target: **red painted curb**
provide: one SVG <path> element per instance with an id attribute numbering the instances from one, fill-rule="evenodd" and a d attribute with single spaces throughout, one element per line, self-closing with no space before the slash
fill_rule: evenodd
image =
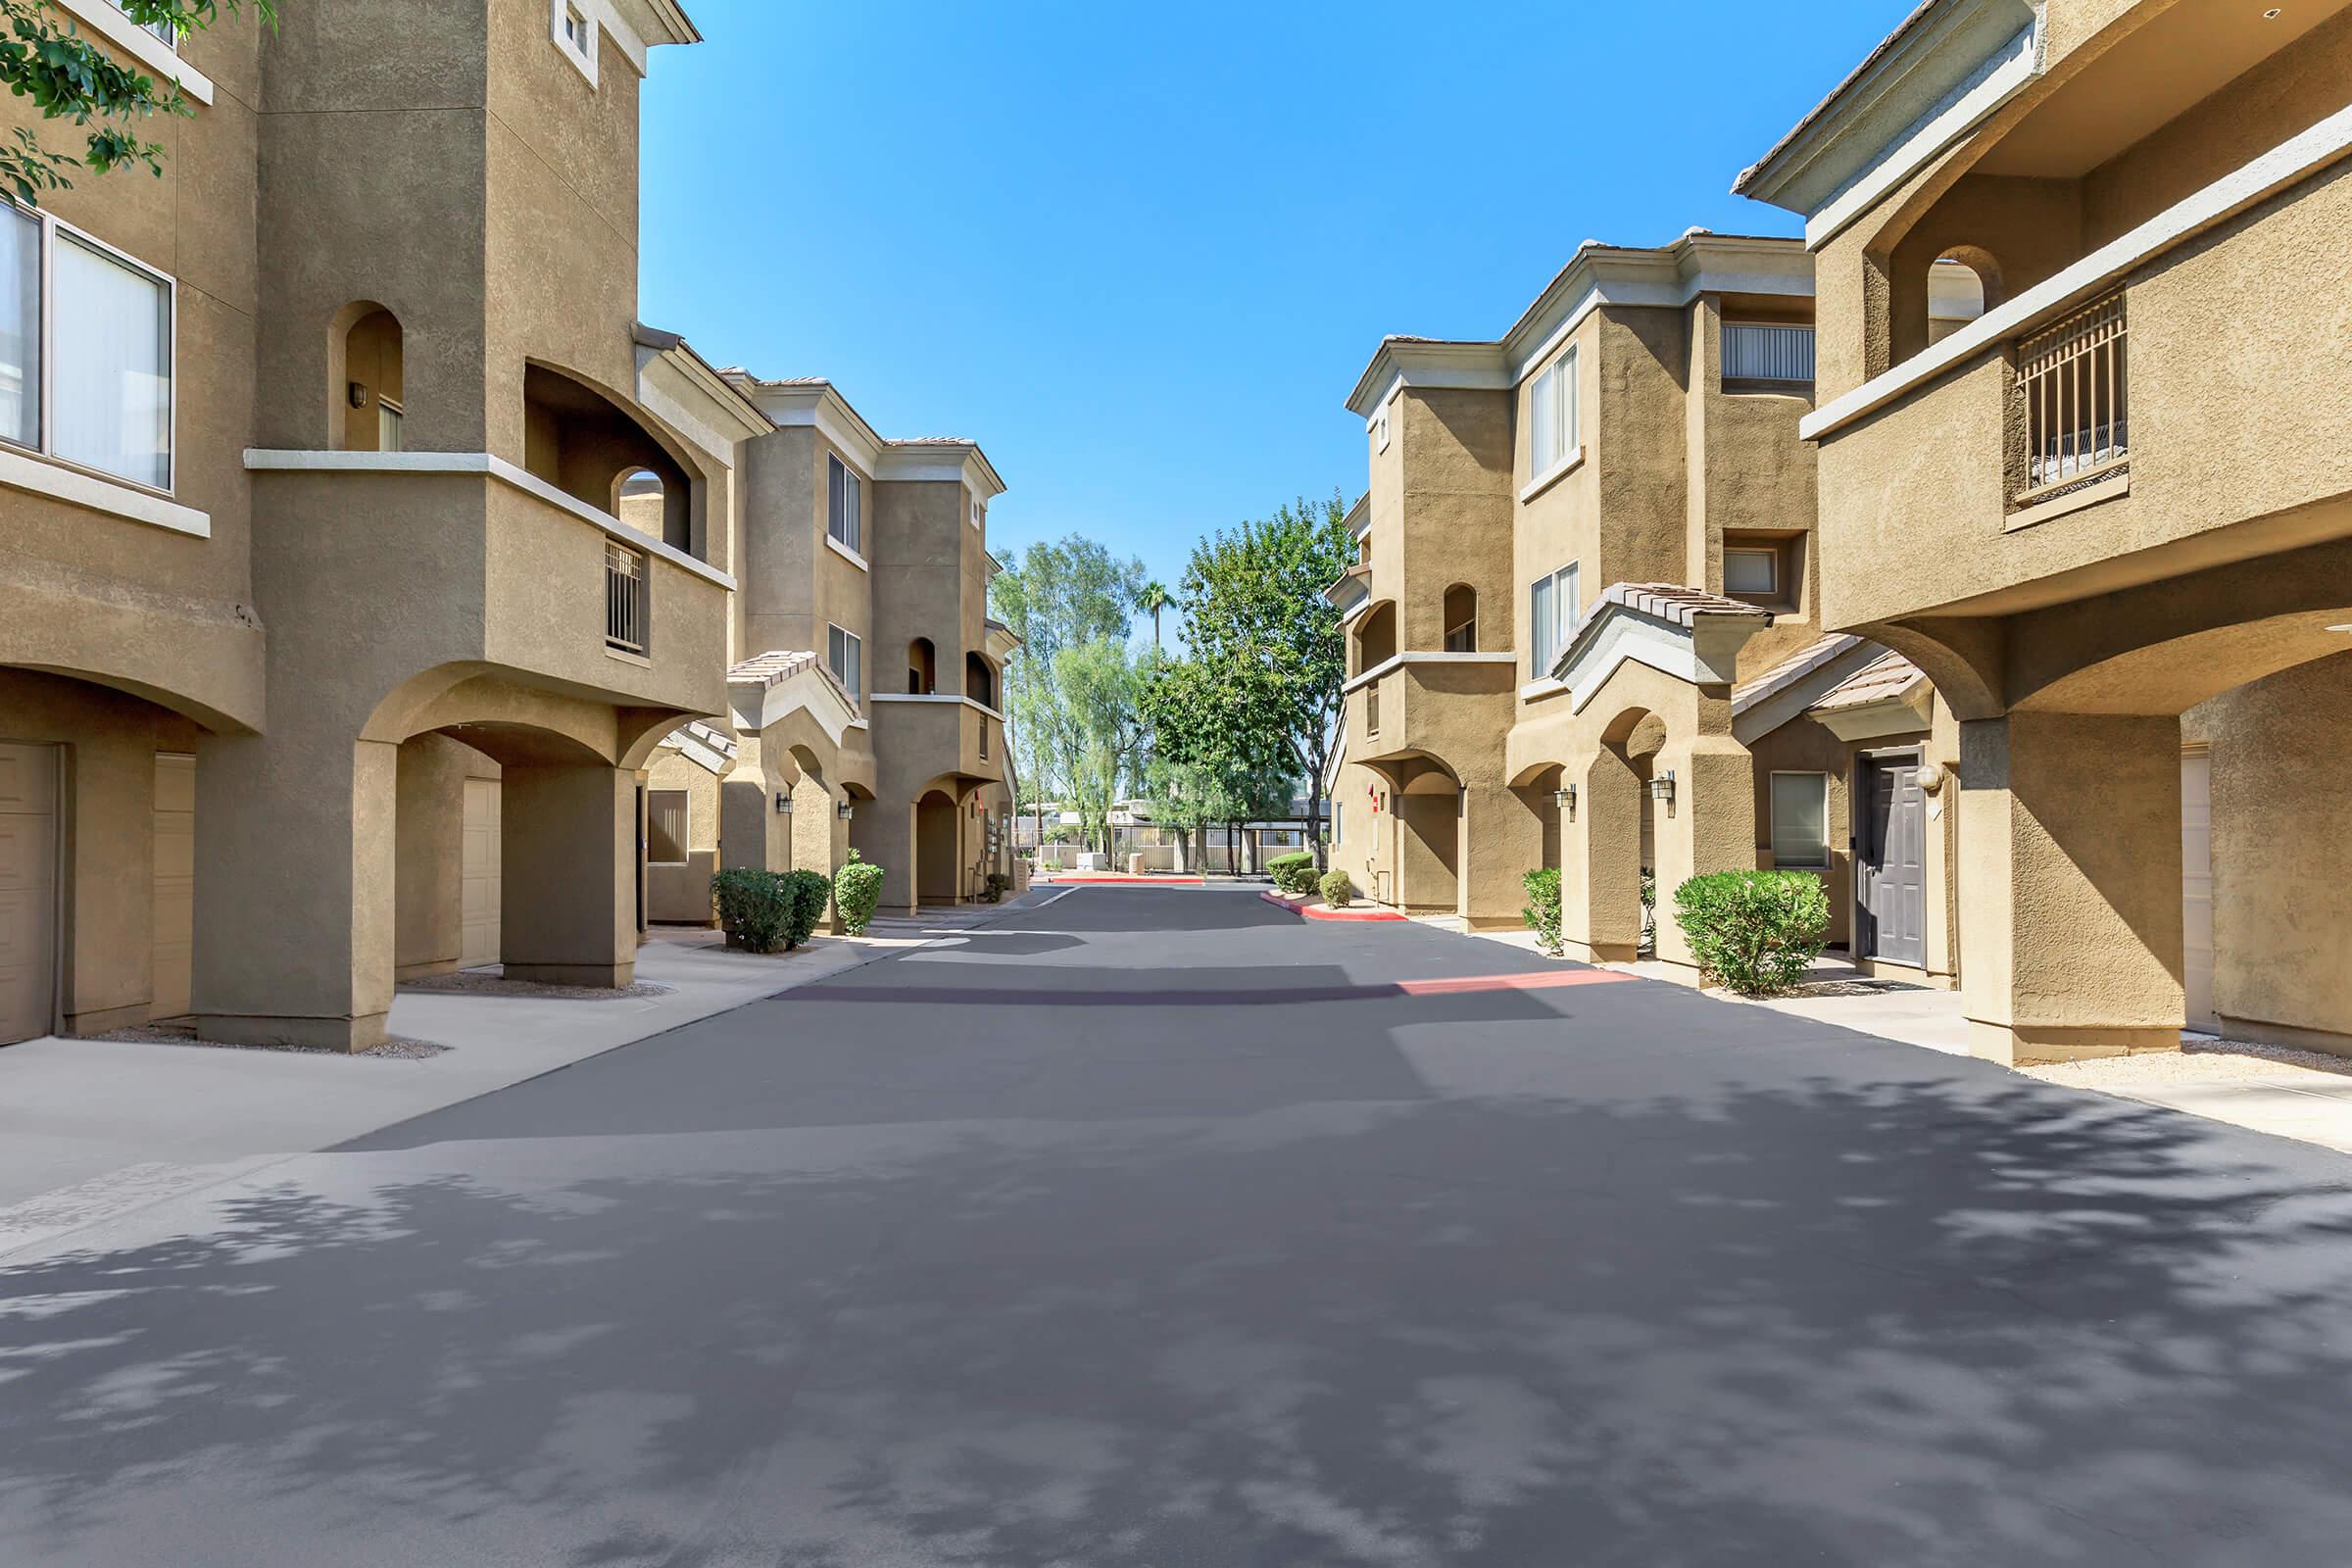
<path id="1" fill-rule="evenodd" d="M 1304 919 L 1335 921 L 1403 921 L 1406 917 L 1394 911 L 1378 909 L 1335 908 L 1321 905 L 1310 906 L 1294 902 L 1273 892 L 1261 892 L 1260 898 Z"/>

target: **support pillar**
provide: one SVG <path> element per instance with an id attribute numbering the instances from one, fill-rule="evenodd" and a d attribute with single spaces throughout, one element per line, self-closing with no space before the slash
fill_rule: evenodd
<path id="1" fill-rule="evenodd" d="M 796 770 L 786 757 L 770 756 L 760 732 L 741 733 L 733 765 L 719 783 L 719 867 L 726 869 L 783 869 L 790 865 L 791 824 L 788 815 L 775 810 L 775 796 L 794 789 Z"/>
<path id="2" fill-rule="evenodd" d="M 507 978 L 550 984 L 620 988 L 632 983 L 636 957 L 634 775 L 603 764 L 510 764 L 504 769 L 501 956 Z"/>
<path id="3" fill-rule="evenodd" d="M 269 735 L 198 737 L 196 890 L 191 1004 L 200 1036 L 228 1043 L 358 1051 L 382 1043 L 394 983 L 398 746 L 304 732 L 291 720 Z"/>
<path id="4" fill-rule="evenodd" d="M 1631 762 L 1616 749 L 1606 745 L 1568 765 L 1565 778 L 1576 786 L 1578 803 L 1573 818 L 1564 821 L 1561 830 L 1562 934 L 1566 956 L 1588 962 L 1628 962 L 1638 957 L 1642 922 L 1640 903 L 1642 792 L 1644 786 Z"/>
<path id="5" fill-rule="evenodd" d="M 1972 1052 L 1990 1059 L 2021 1065 L 2177 1048 L 2184 1017 L 2179 720 L 2161 717 L 2015 712 L 2004 718 L 1963 722 L 1959 780 L 1963 982 Z"/>
<path id="6" fill-rule="evenodd" d="M 400 980 L 454 971 L 462 959 L 464 936 L 463 878 L 466 780 L 473 774 L 474 754 L 460 742 L 444 735 L 426 734 L 411 738 L 397 748 L 395 976 Z"/>
<path id="7" fill-rule="evenodd" d="M 1525 925 L 1525 874 L 1545 864 L 1545 814 L 1552 809 L 1546 797 L 1540 810 L 1525 794 L 1498 783 L 1470 784 L 1464 791 L 1457 860 L 1459 868 L 1459 910 L 1473 928 L 1518 928 Z"/>
<path id="8" fill-rule="evenodd" d="M 1656 885 L 1656 956 L 1671 978 L 1695 986 L 1702 980 L 1699 968 L 1674 913 L 1674 891 L 1691 877 L 1726 870 L 1749 870 L 1755 867 L 1755 795 L 1753 759 L 1744 746 L 1728 735 L 1700 735 L 1683 747 L 1669 746 L 1653 759 L 1652 783 L 1670 768 L 1676 776 L 1672 802 L 1652 801 Z"/>

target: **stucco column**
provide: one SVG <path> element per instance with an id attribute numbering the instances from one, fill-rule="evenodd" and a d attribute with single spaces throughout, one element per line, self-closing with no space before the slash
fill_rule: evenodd
<path id="1" fill-rule="evenodd" d="M 719 865 L 723 868 L 781 869 L 789 865 L 791 826 L 773 807 L 776 793 L 791 789 L 794 770 L 789 763 L 767 758 L 760 733 L 741 734 L 733 765 L 719 784 L 720 813 Z"/>
<path id="2" fill-rule="evenodd" d="M 1573 817 L 1562 822 L 1561 839 L 1562 932 L 1566 956 L 1589 962 L 1631 962 L 1639 954 L 1642 917 L 1640 903 L 1642 790 L 1645 787 L 1632 764 L 1615 748 L 1605 746 L 1567 766 L 1566 779 L 1577 786 L 1578 800 Z"/>
<path id="3" fill-rule="evenodd" d="M 302 733 L 293 720 L 267 736 L 198 738 L 193 1008 L 202 1037 L 231 1043 L 358 1051 L 382 1043 L 394 981 L 398 746 Z"/>
<path id="4" fill-rule="evenodd" d="M 1467 786 L 1463 801 L 1460 851 L 1460 908 L 1472 927 L 1524 927 L 1525 874 L 1544 865 L 1544 813 L 1552 809 L 1546 796 L 1540 811 L 1526 795 L 1496 782 Z"/>
<path id="5" fill-rule="evenodd" d="M 789 792 L 794 806 L 787 822 L 790 838 L 788 863 L 791 868 L 817 870 L 830 877 L 837 871 L 847 836 L 847 825 L 839 820 L 836 800 L 820 779 L 804 772 Z"/>
<path id="6" fill-rule="evenodd" d="M 885 875 L 877 908 L 912 914 L 917 901 L 914 817 L 916 809 L 911 803 L 869 800 L 857 803 L 850 837 L 864 858 L 883 867 Z"/>
<path id="7" fill-rule="evenodd" d="M 415 737 L 397 747 L 396 906 L 395 974 L 400 979 L 453 971 L 463 955 L 463 869 L 466 780 L 472 773 L 470 750 L 448 736 L 428 734 Z"/>
<path id="8" fill-rule="evenodd" d="M 1696 986 L 1702 976 L 1674 913 L 1675 891 L 1690 877 L 1720 871 L 1755 868 L 1755 818 L 1753 759 L 1744 746 L 1727 735 L 1702 735 L 1682 747 L 1670 746 L 1653 759 L 1652 785 L 1672 769 L 1676 779 L 1672 800 L 1652 804 L 1656 883 L 1656 955 L 1668 977 Z"/>
<path id="9" fill-rule="evenodd" d="M 1974 1054 L 2011 1064 L 2177 1049 L 2184 1015 L 2180 730 L 2177 717 L 2021 713 L 1961 724 L 1959 901 L 1964 1000 Z"/>
<path id="10" fill-rule="evenodd" d="M 599 764 L 508 765 L 504 771 L 501 956 L 506 977 L 551 984 L 620 987 L 632 983 L 636 949 L 634 774 Z"/>

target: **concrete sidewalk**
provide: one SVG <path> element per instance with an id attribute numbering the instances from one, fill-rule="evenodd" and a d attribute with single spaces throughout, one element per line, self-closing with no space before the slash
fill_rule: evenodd
<path id="1" fill-rule="evenodd" d="M 390 1034 L 453 1048 L 422 1059 L 51 1037 L 0 1050 L 0 1254 L 308 1152 L 319 1150 L 977 925 L 1026 902 L 879 920 L 861 939 L 821 937 L 795 953 L 762 956 L 727 950 L 717 931 L 677 928 L 654 931 L 640 950 L 636 977 L 667 993 L 588 1000 L 401 989 L 390 1011 Z"/>

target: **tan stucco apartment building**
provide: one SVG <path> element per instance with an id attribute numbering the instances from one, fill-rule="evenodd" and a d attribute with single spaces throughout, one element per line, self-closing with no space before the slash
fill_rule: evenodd
<path id="1" fill-rule="evenodd" d="M 1955 731 L 1921 673 L 1859 637 L 1831 633 L 1822 618 L 1813 458 L 1797 427 L 1813 408 L 1813 263 L 1799 242 L 1692 232 L 1659 249 L 1587 244 L 1498 340 L 1467 342 L 1393 337 L 1382 342 L 1348 403 L 1365 420 L 1371 483 L 1350 517 L 1360 561 L 1328 594 L 1348 617 L 1348 658 L 1343 760 L 1334 777 L 1335 861 L 1373 899 L 1481 926 L 1520 924 L 1525 872 L 1546 864 L 1561 869 L 1563 932 L 1575 956 L 1629 960 L 1642 949 L 1642 875 L 1653 871 L 1662 894 L 1699 871 L 1775 864 L 1817 870 L 1831 886 L 1835 938 L 1866 960 L 1942 983 L 1952 976 L 1946 825 L 1918 788 L 1923 767 L 1952 756 Z M 1672 973 L 1696 978 L 1680 931 L 1659 919 L 1655 953 Z"/>
<path id="2" fill-rule="evenodd" d="M 2352 1051 L 2352 14 L 2342 0 L 2272 6 L 2222 0 L 1928 0 L 1735 188 L 1803 215 L 1818 286 L 1818 404 L 1802 423 L 1819 461 L 1822 623 L 1899 650 L 1958 717 L 1959 926 L 1967 1012 L 1981 1053 L 2020 1062 L 2172 1047 L 2184 1020 L 2246 1037 Z M 1974 319 L 1937 321 L 1932 298 L 1969 296 Z"/>
<path id="3" fill-rule="evenodd" d="M 738 397 L 683 347 L 637 333 L 638 100 L 650 49 L 697 37 L 669 0 L 496 0 L 417 18 L 383 8 L 288 6 L 274 31 L 240 14 L 173 47 L 98 0 L 61 2 L 104 47 L 184 82 L 194 114 L 142 127 L 166 148 L 164 178 L 85 176 L 39 212 L 0 211 L 0 1041 L 190 1015 L 211 1038 L 351 1048 L 380 1040 L 396 976 L 503 958 L 512 976 L 611 985 L 631 977 L 640 919 L 639 768 L 681 718 L 724 711 L 734 483 L 724 429 Z M 625 493 L 642 498 L 640 529 L 621 520 Z"/>
<path id="4" fill-rule="evenodd" d="M 1010 872 L 1008 760 L 1000 693 L 1015 640 L 986 613 L 993 561 L 986 550 L 986 510 L 1005 487 L 976 442 L 947 438 L 883 439 L 827 379 L 764 380 L 732 368 L 725 383 L 756 414 L 758 434 L 741 451 L 742 494 L 726 727 L 688 726 L 659 750 L 650 771 L 649 879 L 654 919 L 709 923 L 710 872 L 719 867 L 837 871 L 853 849 L 884 869 L 883 907 L 961 903 L 983 893 L 990 872 Z"/>

